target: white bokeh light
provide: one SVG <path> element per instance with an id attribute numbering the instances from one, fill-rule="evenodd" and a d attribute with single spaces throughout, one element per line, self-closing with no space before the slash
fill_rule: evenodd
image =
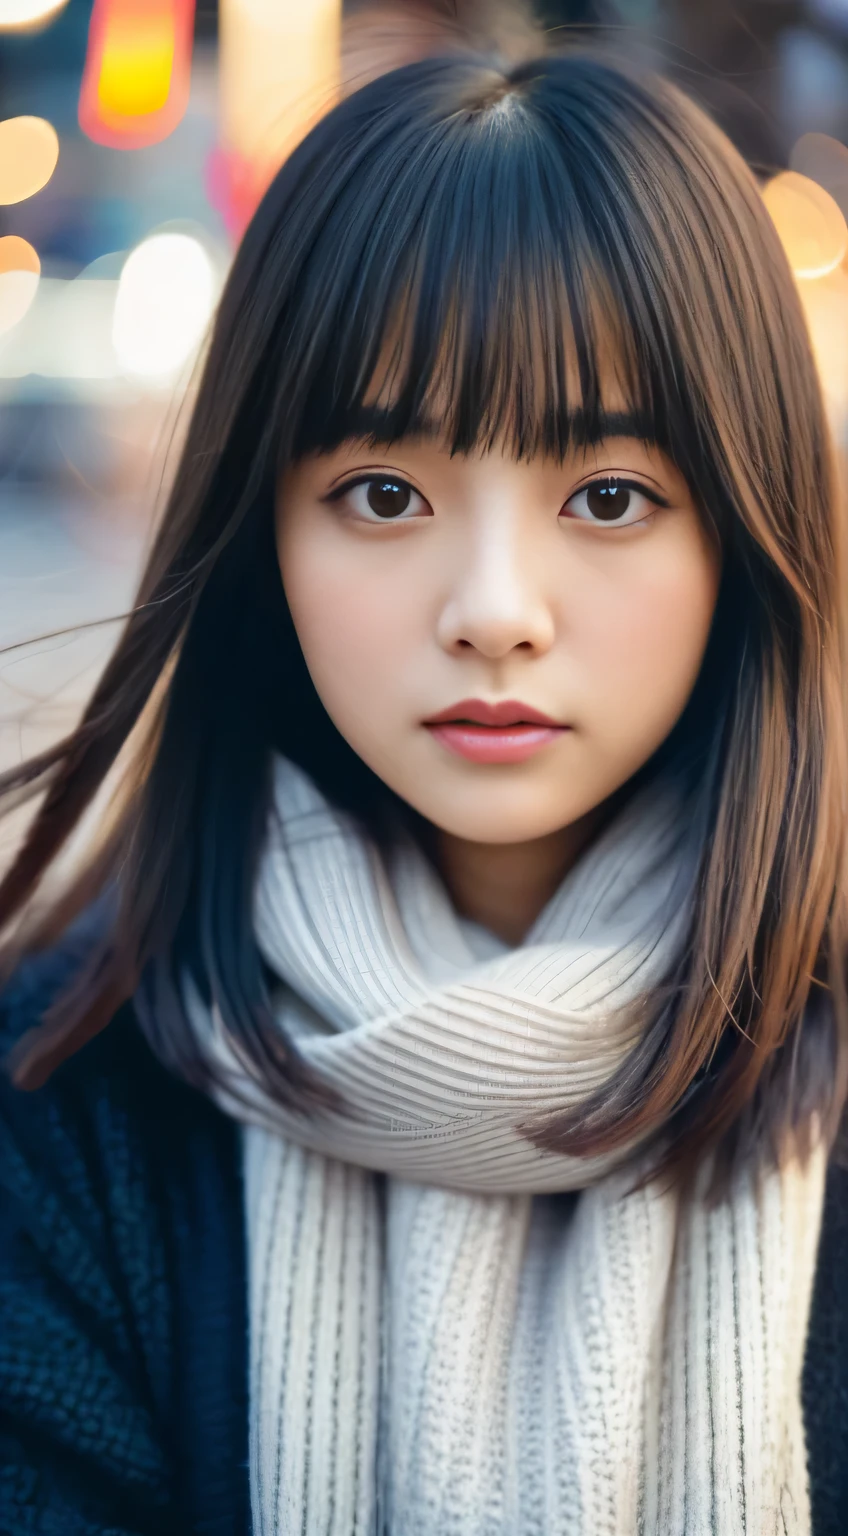
<path id="1" fill-rule="evenodd" d="M 112 327 L 112 343 L 122 370 L 131 377 L 166 383 L 174 378 L 191 357 L 204 336 L 215 303 L 217 283 L 212 261 L 201 243 L 191 235 L 169 232 L 152 235 L 132 251 L 123 267 L 117 291 Z"/>
<path id="2" fill-rule="evenodd" d="M 65 7 L 67 0 L 0 0 L 0 28 L 24 28 L 35 25 L 50 19 Z"/>
<path id="3" fill-rule="evenodd" d="M 11 330 L 19 324 L 31 307 L 38 291 L 39 283 L 39 274 L 27 271 L 0 272 L 0 336 Z"/>

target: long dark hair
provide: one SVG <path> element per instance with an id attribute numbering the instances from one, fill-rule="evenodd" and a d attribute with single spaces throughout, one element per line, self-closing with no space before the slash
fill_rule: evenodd
<path id="1" fill-rule="evenodd" d="M 131 616 L 78 729 L 0 780 L 6 805 L 43 791 L 29 834 L 0 887 L 0 924 L 14 929 L 5 958 L 48 944 L 99 894 L 107 915 L 104 941 L 13 1058 L 18 1083 L 34 1087 L 134 993 L 152 1046 L 172 1069 L 208 1087 L 209 1074 L 182 1007 L 183 978 L 214 1002 L 245 1064 L 280 1098 L 316 1106 L 327 1096 L 276 1026 L 252 926 L 252 889 L 267 810 L 271 753 L 287 753 L 378 834 L 388 794 L 336 732 L 314 693 L 285 604 L 274 544 L 274 497 L 282 469 L 299 456 L 362 432 L 395 440 L 435 414 L 456 453 L 504 440 L 517 455 L 556 454 L 604 434 L 602 387 L 611 367 L 642 427 L 679 465 L 723 545 L 722 590 L 704 669 L 674 742 L 711 741 L 719 759 L 693 929 L 673 976 L 646 1004 L 641 1045 L 579 1121 L 555 1120 L 538 1133 L 546 1145 L 588 1151 L 673 1122 L 676 1167 L 747 1129 L 759 1141 L 807 1124 L 814 1111 L 832 1130 L 844 1096 L 846 1051 L 845 932 L 846 718 L 842 523 L 820 394 L 794 282 L 752 176 L 720 131 L 673 87 L 597 57 L 577 53 L 503 68 L 474 56 L 434 59 L 384 75 L 331 111 L 281 169 L 245 235 L 223 295 L 175 484 Z M 122 752 L 129 764 L 107 833 L 65 895 L 38 904 L 39 884 Z M 378 375 L 387 383 L 375 406 L 371 384 Z"/>

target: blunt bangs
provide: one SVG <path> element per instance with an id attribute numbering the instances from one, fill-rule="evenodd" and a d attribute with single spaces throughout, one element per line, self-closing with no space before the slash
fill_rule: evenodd
<path id="1" fill-rule="evenodd" d="M 334 174 L 335 195 L 293 287 L 287 339 L 302 368 L 296 392 L 281 361 L 279 441 L 290 459 L 333 448 L 349 437 L 388 443 L 410 435 L 437 436 L 454 454 L 489 449 L 498 441 L 517 458 L 563 455 L 621 429 L 673 451 L 691 442 L 698 409 L 680 393 L 683 368 L 655 278 L 656 232 L 644 216 L 645 188 L 622 171 L 632 107 L 616 113 L 615 93 L 627 88 L 621 78 L 586 60 L 583 97 L 579 67 L 568 102 L 545 70 L 513 78 L 509 92 L 488 100 L 489 71 L 456 66 L 456 94 L 470 103 L 432 119 L 427 136 L 397 133 L 396 112 L 358 158 L 348 177 Z M 604 120 L 597 112 L 599 71 L 611 74 L 610 108 Z"/>

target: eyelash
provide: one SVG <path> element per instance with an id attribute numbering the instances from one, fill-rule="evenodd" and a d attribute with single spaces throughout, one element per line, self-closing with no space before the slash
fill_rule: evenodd
<path id="1" fill-rule="evenodd" d="M 600 487 L 605 490 L 630 491 L 642 496 L 651 504 L 651 510 L 628 523 L 618 520 L 596 519 L 570 514 L 571 520 L 584 522 L 596 527 L 629 527 L 648 520 L 657 508 L 669 506 L 669 502 L 636 480 L 611 475 L 597 477 L 578 488 L 563 505 L 560 515 L 578 497 Z M 401 477 L 389 475 L 368 474 L 346 482 L 332 490 L 324 499 L 326 503 L 335 504 L 359 487 L 383 483 L 407 490 L 426 504 L 425 498 L 408 482 Z M 356 520 L 375 526 L 384 526 L 417 520 L 421 513 L 408 517 L 400 516 L 381 519 L 377 513 L 373 518 L 359 516 Z"/>
<path id="2" fill-rule="evenodd" d="M 573 520 L 587 522 L 590 526 L 601 527 L 630 527 L 646 521 L 653 516 L 658 508 L 667 508 L 670 504 L 667 500 L 634 479 L 613 475 L 599 476 L 580 487 L 562 506 L 567 507 L 580 496 L 600 487 L 607 491 L 623 491 L 634 492 L 644 498 L 650 505 L 650 510 L 626 523 L 619 519 L 597 519 L 577 517 L 572 514 Z"/>
<path id="3" fill-rule="evenodd" d="M 401 477 L 388 474 L 383 475 L 371 473 L 346 482 L 332 490 L 324 499 L 326 503 L 334 504 L 359 487 L 380 484 L 388 484 L 399 489 L 405 489 L 426 504 L 425 498 L 408 482 Z M 396 523 L 416 520 L 415 518 L 393 517 L 381 518 L 376 513 L 373 518 L 360 517 L 356 520 L 378 526 L 389 526 Z"/>

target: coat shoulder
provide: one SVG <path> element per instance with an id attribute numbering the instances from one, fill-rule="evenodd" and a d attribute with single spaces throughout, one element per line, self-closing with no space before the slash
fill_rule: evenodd
<path id="1" fill-rule="evenodd" d="M 0 1530 L 136 1534 L 246 1531 L 246 1291 L 237 1130 L 209 1101 L 167 1073 L 152 1054 L 129 1004 L 120 1009 L 106 1030 L 61 1066 L 41 1089 L 22 1093 L 0 1072 L 0 1468 Z M 56 949 L 24 961 L 0 996 L 0 1054 L 37 1023 L 101 934 L 102 914 L 88 912 Z"/>
<path id="2" fill-rule="evenodd" d="M 835 1160 L 828 1169 L 818 1261 L 813 1295 L 802 1386 L 813 1517 L 814 1536 L 843 1536 L 848 1529 L 848 1291 L 848 1168 Z"/>

